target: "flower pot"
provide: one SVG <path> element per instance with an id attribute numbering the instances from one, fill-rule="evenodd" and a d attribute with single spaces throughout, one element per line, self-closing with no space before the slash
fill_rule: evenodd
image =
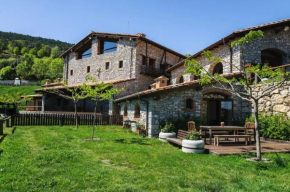
<path id="1" fill-rule="evenodd" d="M 174 133 L 170 133 L 160 132 L 159 135 L 159 140 L 165 142 L 166 142 L 167 138 L 176 138 L 176 134 Z"/>
<path id="2" fill-rule="evenodd" d="M 184 139 L 183 141 L 182 139 L 182 151 L 186 153 L 204 153 L 204 148 L 205 144 L 203 140 L 188 140 Z"/>

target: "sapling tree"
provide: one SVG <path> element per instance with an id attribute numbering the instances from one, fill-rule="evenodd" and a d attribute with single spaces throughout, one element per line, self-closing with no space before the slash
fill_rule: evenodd
<path id="1" fill-rule="evenodd" d="M 272 69 L 266 64 L 259 64 L 252 66 L 246 68 L 244 64 L 244 53 L 245 45 L 262 37 L 264 33 L 261 31 L 251 31 L 243 37 L 231 43 L 231 47 L 240 46 L 242 63 L 240 67 L 236 69 L 240 72 L 239 76 L 236 76 L 229 78 L 221 74 L 210 74 L 197 60 L 193 59 L 185 61 L 185 66 L 187 67 L 184 73 L 187 74 L 192 74 L 196 76 L 200 76 L 201 78 L 197 80 L 201 85 L 205 85 L 210 84 L 214 87 L 220 89 L 228 91 L 232 94 L 252 104 L 253 108 L 252 112 L 255 120 L 256 147 L 256 151 L 257 155 L 256 160 L 259 161 L 261 160 L 261 149 L 260 136 L 259 113 L 258 104 L 259 100 L 266 96 L 268 96 L 276 89 L 278 89 L 283 86 L 288 85 L 290 78 L 290 74 L 282 68 Z M 255 86 L 252 82 L 248 77 L 248 74 L 252 74 L 261 79 L 265 79 L 259 83 L 262 84 L 263 88 L 259 93 L 255 92 Z M 209 51 L 205 51 L 201 54 L 210 62 L 220 62 L 221 59 L 213 56 L 213 54 Z"/>
<path id="2" fill-rule="evenodd" d="M 22 96 L 22 93 L 20 92 L 11 92 L 13 93 L 9 93 L 1 95 L 0 96 L 0 103 L 2 103 L 6 105 L 6 109 L 9 108 L 10 105 L 12 105 L 15 110 L 15 112 L 17 112 L 19 105 L 27 101 L 30 101 L 32 98 L 29 96 Z"/>
<path id="3" fill-rule="evenodd" d="M 113 84 L 105 84 L 104 82 L 98 83 L 96 79 L 95 78 L 91 76 L 87 76 L 86 79 L 87 83 L 92 83 L 95 85 L 88 87 L 87 92 L 88 97 L 95 102 L 94 109 L 94 113 L 93 126 L 91 139 L 93 140 L 94 138 L 96 124 L 97 106 L 100 101 L 108 100 L 109 101 L 113 101 L 113 95 L 118 93 L 122 91 L 123 90 L 122 88 L 120 89 L 113 88 Z"/>
<path id="4" fill-rule="evenodd" d="M 90 88 L 90 86 L 84 83 L 81 85 L 74 87 L 70 87 L 67 82 L 65 82 L 59 87 L 53 87 L 43 88 L 43 91 L 57 95 L 65 99 L 70 100 L 73 102 L 75 111 L 75 121 L 77 130 L 79 128 L 78 115 L 77 108 L 77 104 L 79 101 L 88 97 L 88 92 Z"/>

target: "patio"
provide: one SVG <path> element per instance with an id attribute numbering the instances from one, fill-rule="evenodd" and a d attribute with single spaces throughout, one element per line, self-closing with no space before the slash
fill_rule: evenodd
<path id="1" fill-rule="evenodd" d="M 245 143 L 244 139 L 240 139 L 240 141 L 235 143 L 234 139 L 231 139 L 227 141 L 223 140 L 221 141 L 219 146 L 211 145 L 205 145 L 206 152 L 216 155 L 226 155 L 239 154 L 254 153 L 256 152 L 256 148 L 255 141 L 248 145 L 245 145 Z M 272 141 L 261 139 L 261 143 L 262 153 L 290 153 L 290 143 L 285 143 Z"/>

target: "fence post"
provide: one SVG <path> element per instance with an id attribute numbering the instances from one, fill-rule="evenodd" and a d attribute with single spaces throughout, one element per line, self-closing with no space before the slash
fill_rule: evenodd
<path id="1" fill-rule="evenodd" d="M 0 120 L 0 135 L 3 135 L 4 134 L 3 130 L 3 126 L 4 120 Z"/>

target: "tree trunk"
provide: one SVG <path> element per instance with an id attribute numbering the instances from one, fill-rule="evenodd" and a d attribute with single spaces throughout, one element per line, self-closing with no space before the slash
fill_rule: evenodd
<path id="1" fill-rule="evenodd" d="M 257 160 L 260 161 L 261 159 L 261 145 L 260 140 L 259 125 L 258 107 L 258 100 L 253 100 L 254 108 L 254 112 L 255 124 L 255 128 L 256 142 L 256 146 Z"/>
<path id="2" fill-rule="evenodd" d="M 75 115 L 76 129 L 80 128 L 79 127 L 78 122 L 77 109 L 77 102 L 74 102 L 75 111 Z"/>
<path id="3" fill-rule="evenodd" d="M 94 112 L 93 126 L 92 135 L 92 141 L 94 138 L 95 129 L 96 119 L 96 113 L 97 109 L 98 99 L 95 103 Z"/>

